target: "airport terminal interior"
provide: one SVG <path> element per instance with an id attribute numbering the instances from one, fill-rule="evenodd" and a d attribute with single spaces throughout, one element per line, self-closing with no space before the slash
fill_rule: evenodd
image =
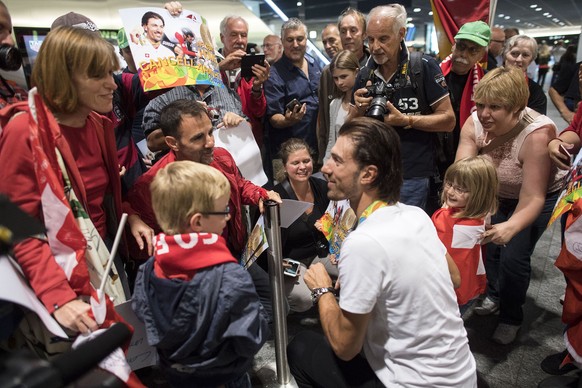
<path id="1" fill-rule="evenodd" d="M 572 364 L 550 375 L 539 366 L 547 357 L 564 351 L 566 334 L 562 314 L 567 279 L 554 263 L 563 248 L 563 222 L 559 218 L 547 228 L 535 246 L 531 259 L 531 276 L 523 311 L 523 322 L 514 340 L 504 345 L 494 342 L 491 338 L 496 329 L 499 312 L 484 316 L 475 312 L 483 304 L 484 294 L 460 313 L 468 337 L 468 345 L 476 363 L 477 387 L 482 388 L 560 388 L 565 387 L 582 388 L 582 370 Z M 533 61 L 524 71 L 526 77 L 537 84 L 547 102 L 546 116 L 555 123 L 558 135 L 568 127 L 574 115 L 573 109 L 566 121 L 564 100 L 573 101 L 572 110 L 580 101 L 580 87 L 577 98 L 561 97 L 562 105 L 555 105 L 553 93 L 558 93 L 554 87 L 560 71 L 560 58 L 566 50 L 574 56 L 576 65 L 580 64 L 580 74 L 578 82 L 582 83 L 582 2 L 573 0 L 464 0 L 462 5 L 453 0 L 400 0 L 407 13 L 404 43 L 409 52 L 424 52 L 436 63 L 441 63 L 451 51 L 452 44 L 446 39 L 450 28 L 442 13 L 450 12 L 458 30 L 461 24 L 476 21 L 467 19 L 467 14 L 452 15 L 460 9 L 469 10 L 487 23 L 487 42 L 493 42 L 492 28 L 506 32 L 500 38 L 502 46 L 510 40 L 508 29 L 516 29 L 518 34 L 534 39 L 539 51 L 538 56 L 547 58 L 545 62 Z M 331 56 L 322 40 L 322 31 L 330 24 L 337 25 L 339 16 L 351 8 L 366 14 L 375 7 L 386 3 L 375 0 L 198 0 L 178 2 L 181 7 L 204 19 L 210 40 L 203 43 L 228 58 L 221 36 L 221 21 L 228 16 L 243 17 L 248 25 L 247 47 L 242 48 L 250 55 L 265 54 L 266 35 L 281 35 L 281 28 L 289 18 L 296 18 L 305 24 L 307 38 L 306 51 L 320 70 L 329 65 L 337 51 Z M 4 45 L 0 46 L 0 76 L 27 90 L 32 88 L 32 70 L 40 48 L 55 19 L 71 11 L 88 17 L 98 28 L 102 37 L 115 46 L 115 51 L 121 53 L 132 33 L 118 35 L 120 28 L 130 31 L 132 24 L 140 24 L 130 9 L 139 8 L 139 18 L 145 9 L 164 9 L 164 0 L 10 0 L 3 0 L 12 20 L 14 42 L 22 57 L 23 66 L 15 70 L 5 70 L 2 61 Z M 251 387 L 298 387 L 297 382 L 289 371 L 284 347 L 299 332 L 308 331 L 324 335 L 317 305 L 302 312 L 287 311 L 289 306 L 280 296 L 272 302 L 281 304 L 275 309 L 276 321 L 269 325 L 270 335 L 254 356 L 249 372 Z M 272 154 L 253 142 L 259 161 L 246 171 L 258 168 L 261 185 L 269 179 L 265 187 L 271 190 L 278 181 L 272 170 L 278 168 L 269 159 Z M 137 376 L 145 386 L 154 388 L 171 386 L 158 366 L 150 365 L 136 371 Z M 161 154 L 147 149 L 151 145 L 149 137 L 135 145 L 154 167 Z M 190 47 L 177 28 L 170 50 L 186 50 Z M 256 219 L 258 211 L 247 206 L 243 213 L 248 222 L 242 226 L 248 234 L 252 231 L 251 219 Z M 154 96 L 160 96 L 171 82 L 176 82 L 177 76 L 161 86 L 157 85 L 151 89 Z M 238 68 L 225 72 L 230 83 L 241 82 L 241 76 L 235 78 Z M 222 211 L 209 213 L 230 219 L 232 203 Z M 353 97 L 344 101 L 345 105 L 357 110 L 357 100 Z M 257 91 L 252 81 L 248 85 L 249 98 Z M 120 65 L 125 69 L 127 57 L 117 54 Z M 487 54 L 485 54 L 476 66 L 487 67 Z M 582 287 L 577 291 L 578 305 L 582 309 Z M 145 347 L 145 330 L 142 323 L 139 335 Z M 171 23 L 166 22 L 166 34 L 174 36 Z M 248 132 L 252 138 L 256 131 L 251 119 Z M 209 62 L 217 55 L 213 52 L 206 55 Z M 259 128 L 263 128 L 268 119 L 260 119 Z M 347 32 L 337 32 L 337 38 L 344 38 Z M 263 257 L 264 263 L 273 259 L 265 253 Z M 578 316 L 578 325 L 582 325 L 582 310 Z M 267 96 L 265 111 L 269 112 L 269 100 Z M 2 216 L 0 213 L 0 232 L 3 232 Z M 312 208 L 300 218 L 306 220 Z M 503 66 L 499 61 L 490 70 Z M 259 84 L 259 93 L 263 92 L 264 84 Z M 317 103 L 317 84 L 313 94 Z M 578 355 L 578 365 L 582 365 L 582 356 Z M 337 80 L 329 74 L 328 82 Z M 285 277 L 279 273 L 277 283 Z M 445 55 L 440 51 L 443 47 L 448 50 Z M 3 130 L 0 126 L 0 148 Z M 582 269 L 578 268 L 577 276 L 581 277 Z M 412 129 L 412 116 L 408 116 L 410 125 Z M 234 165 L 236 172 L 244 169 Z M 155 130 L 161 131 L 159 121 Z M 198 34 L 205 35 L 199 26 Z M 201 52 L 192 53 L 192 59 Z M 318 120 L 316 108 L 314 122 Z M 316 197 L 310 200 L 314 206 Z M 204 63 L 199 57 L 197 64 Z M 546 48 L 548 53 L 540 54 Z M 501 53 L 494 57 L 501 58 Z"/>

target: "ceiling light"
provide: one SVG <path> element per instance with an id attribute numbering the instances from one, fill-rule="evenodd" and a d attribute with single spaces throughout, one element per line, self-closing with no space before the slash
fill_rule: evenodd
<path id="1" fill-rule="evenodd" d="M 416 13 L 421 12 L 421 8 L 414 8 L 413 11 L 414 12 Z"/>
<path id="2" fill-rule="evenodd" d="M 409 16 L 406 20 L 407 22 L 411 22 L 413 19 L 410 17 Z"/>
<path id="3" fill-rule="evenodd" d="M 302 6 L 302 2 L 299 1 L 296 3 L 297 7 L 298 7 Z"/>
<path id="4" fill-rule="evenodd" d="M 508 15 L 503 18 L 507 20 L 510 19 L 510 16 Z"/>
<path id="5" fill-rule="evenodd" d="M 529 8 L 536 8 L 537 6 L 537 4 L 533 4 L 529 6 L 531 7 Z"/>
<path id="6" fill-rule="evenodd" d="M 545 12 L 544 14 L 543 12 L 543 16 L 545 16 L 549 15 L 549 12 Z"/>
<path id="7" fill-rule="evenodd" d="M 317 37 L 317 31 L 313 30 L 309 31 L 309 38 L 312 39 L 316 39 Z"/>
<path id="8" fill-rule="evenodd" d="M 564 26 L 565 26 L 565 23 L 563 22 L 559 22 L 559 25 Z"/>
<path id="9" fill-rule="evenodd" d="M 540 7 L 536 8 L 535 7 L 535 11 L 540 11 L 543 9 Z"/>
<path id="10" fill-rule="evenodd" d="M 498 14 L 498 17 L 502 18 L 506 15 L 503 14 Z"/>
<path id="11" fill-rule="evenodd" d="M 520 19 L 516 19 L 515 22 L 518 23 L 522 21 Z"/>
<path id="12" fill-rule="evenodd" d="M 429 16 L 432 16 L 433 14 L 432 10 L 431 12 L 430 10 L 428 13 Z"/>
<path id="13" fill-rule="evenodd" d="M 552 14 L 548 14 L 547 17 L 549 18 L 553 16 Z"/>

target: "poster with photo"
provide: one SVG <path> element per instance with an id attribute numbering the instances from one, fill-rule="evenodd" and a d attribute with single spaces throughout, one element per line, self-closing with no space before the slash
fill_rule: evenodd
<path id="1" fill-rule="evenodd" d="M 203 84 L 222 85 L 214 48 L 214 42 L 211 36 L 205 19 L 196 12 L 185 10 L 177 17 L 171 16 L 168 11 L 162 8 L 130 8 L 118 10 L 122 21 L 144 91 L 156 90 L 186 85 Z"/>
<path id="2" fill-rule="evenodd" d="M 573 203 L 582 197 L 582 152 L 579 152 L 575 158 L 569 171 L 565 178 L 565 183 L 564 188 L 557 201 L 548 225 L 549 226 L 555 221 L 572 208 Z"/>

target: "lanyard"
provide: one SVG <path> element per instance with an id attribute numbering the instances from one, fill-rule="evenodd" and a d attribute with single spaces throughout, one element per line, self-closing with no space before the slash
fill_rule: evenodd
<path id="1" fill-rule="evenodd" d="M 373 212 L 381 208 L 388 206 L 388 202 L 380 200 L 376 200 L 365 209 L 360 217 L 358 221 L 358 226 L 364 222 Z"/>

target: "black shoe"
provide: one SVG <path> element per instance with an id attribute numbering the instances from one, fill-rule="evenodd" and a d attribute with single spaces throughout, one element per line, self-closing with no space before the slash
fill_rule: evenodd
<path id="1" fill-rule="evenodd" d="M 548 356 L 541 362 L 540 366 L 543 371 L 549 374 L 554 375 L 562 375 L 574 370 L 578 368 L 574 364 L 570 363 L 560 367 L 561 363 L 568 354 L 567 349 L 562 352 L 558 353 Z"/>

